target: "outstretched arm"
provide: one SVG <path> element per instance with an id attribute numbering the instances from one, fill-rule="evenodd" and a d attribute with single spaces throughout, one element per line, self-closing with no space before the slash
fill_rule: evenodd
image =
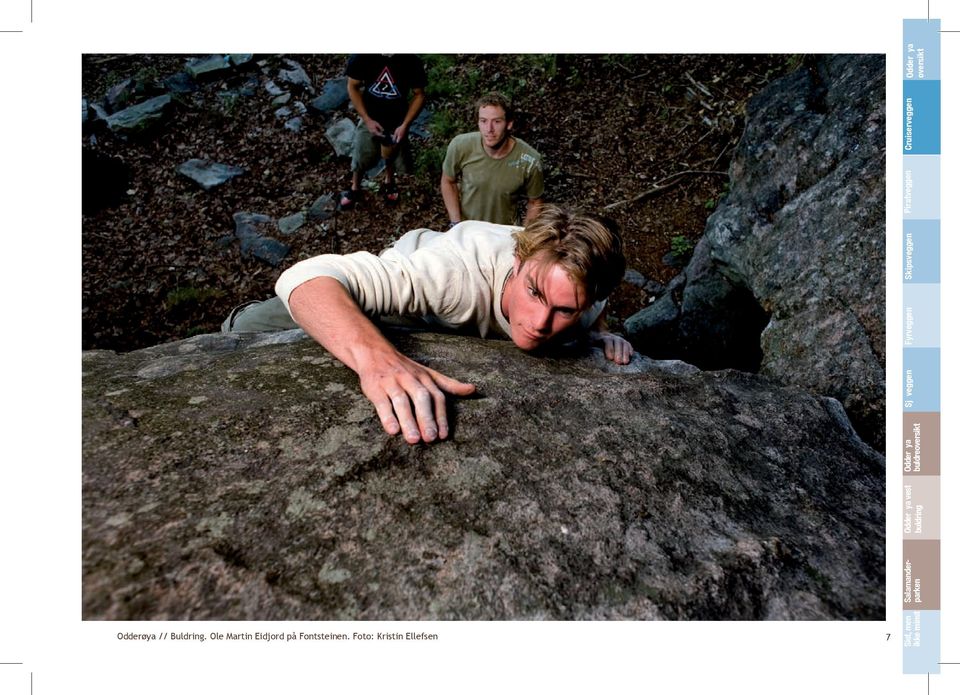
<path id="1" fill-rule="evenodd" d="M 336 357 L 359 375 L 362 392 L 374 406 L 385 431 L 392 435 L 402 432 L 407 443 L 429 442 L 447 438 L 449 431 L 444 392 L 462 396 L 471 395 L 476 386 L 455 380 L 410 359 L 399 352 L 363 313 L 348 292 L 335 278 L 317 277 L 298 286 L 290 295 L 289 305 L 292 316 L 307 333 Z"/>

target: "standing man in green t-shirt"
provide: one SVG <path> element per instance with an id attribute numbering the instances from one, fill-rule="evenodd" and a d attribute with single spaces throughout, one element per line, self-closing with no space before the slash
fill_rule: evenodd
<path id="1" fill-rule="evenodd" d="M 524 226 L 535 218 L 542 207 L 544 187 L 541 155 L 524 141 L 511 135 L 515 117 L 511 104 L 505 96 L 495 92 L 484 95 L 477 103 L 479 131 L 458 135 L 449 144 L 443 166 L 440 188 L 451 226 L 463 220 L 480 220 L 501 224 L 518 224 L 518 204 L 521 198 L 526 198 L 526 213 L 523 222 Z"/>

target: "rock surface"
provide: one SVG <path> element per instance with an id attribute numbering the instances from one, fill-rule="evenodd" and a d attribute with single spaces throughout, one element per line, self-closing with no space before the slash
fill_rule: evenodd
<path id="1" fill-rule="evenodd" d="M 347 118 L 342 118 L 330 125 L 325 132 L 325 137 L 338 156 L 350 156 L 356 129 L 355 123 Z"/>
<path id="2" fill-rule="evenodd" d="M 228 57 L 220 55 L 213 55 L 200 59 L 191 60 L 186 63 L 185 70 L 192 78 L 200 80 L 209 80 L 216 79 L 230 73 L 233 67 Z"/>
<path id="3" fill-rule="evenodd" d="M 146 133 L 153 129 L 164 121 L 169 115 L 172 104 L 171 96 L 165 95 L 158 96 L 116 112 L 106 118 L 107 125 L 112 131 L 127 135 L 136 135 Z"/>
<path id="4" fill-rule="evenodd" d="M 295 61 L 288 59 L 284 59 L 287 69 L 282 69 L 278 72 L 277 79 L 293 87 L 297 87 L 314 95 L 315 90 L 309 77 L 303 67 Z"/>
<path id="5" fill-rule="evenodd" d="M 730 168 L 731 191 L 708 222 L 704 236 L 681 277 L 656 304 L 625 321 L 624 327 L 637 347 L 647 355 L 678 357 L 707 368 L 732 367 L 756 369 L 782 382 L 839 399 L 860 433 L 874 447 L 883 451 L 885 418 L 885 76 L 883 56 L 834 56 L 820 60 L 815 69 L 798 71 L 773 83 L 748 103 L 746 128 Z"/>
<path id="6" fill-rule="evenodd" d="M 198 184 L 205 190 L 210 190 L 246 172 L 244 168 L 203 159 L 190 159 L 177 167 L 177 171 Z"/>
<path id="7" fill-rule="evenodd" d="M 289 246 L 268 235 L 272 231 L 278 228 L 275 220 L 269 216 L 257 213 L 238 212 L 233 215 L 235 226 L 234 236 L 240 241 L 240 250 L 242 255 L 255 257 L 266 262 L 275 267 L 280 264 L 289 252 Z"/>
<path id="8" fill-rule="evenodd" d="M 837 401 L 774 385 L 768 378 L 735 371 L 703 372 L 683 363 L 636 359 L 627 367 L 610 366 L 600 355 L 537 357 L 520 352 L 508 342 L 435 334 L 390 333 L 402 350 L 432 367 L 478 384 L 483 396 L 452 403 L 453 439 L 444 443 L 413 447 L 384 434 L 353 373 L 296 330 L 273 334 L 205 335 L 130 353 L 88 352 L 83 354 L 83 617 L 87 619 L 884 619 L 884 468 L 882 458 L 856 437 Z"/>
<path id="9" fill-rule="evenodd" d="M 311 101 L 308 105 L 311 109 L 321 114 L 338 109 L 346 105 L 349 100 L 349 95 L 347 89 L 347 77 L 341 77 L 339 78 L 329 79 L 325 82 L 320 95 Z"/>

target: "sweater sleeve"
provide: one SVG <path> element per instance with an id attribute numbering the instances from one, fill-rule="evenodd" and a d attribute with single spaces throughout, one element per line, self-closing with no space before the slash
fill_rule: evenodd
<path id="1" fill-rule="evenodd" d="M 276 284 L 276 291 L 289 312 L 289 297 L 298 286 L 319 276 L 332 277 L 342 284 L 364 313 L 370 316 L 401 316 L 425 318 L 450 328 L 473 326 L 484 336 L 490 328 L 495 291 L 493 264 L 479 261 L 477 249 L 470 236 L 421 230 L 416 230 L 405 235 L 394 245 L 378 255 L 362 252 L 342 255 L 321 255 L 297 263 L 282 274 Z"/>
<path id="2" fill-rule="evenodd" d="M 318 277 L 332 277 L 342 284 L 364 313 L 371 315 L 399 314 L 410 294 L 402 286 L 405 273 L 397 264 L 386 263 L 379 257 L 367 252 L 359 252 L 342 256 L 330 254 L 317 256 L 297 263 L 282 274 L 276 284 L 276 291 L 289 312 L 289 296 L 298 286 Z"/>

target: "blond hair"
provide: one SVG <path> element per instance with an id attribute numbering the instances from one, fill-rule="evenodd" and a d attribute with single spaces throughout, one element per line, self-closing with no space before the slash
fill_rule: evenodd
<path id="1" fill-rule="evenodd" d="M 591 301 L 597 301 L 607 298 L 623 276 L 626 264 L 622 249 L 622 242 L 617 226 L 612 220 L 567 211 L 555 205 L 547 204 L 527 227 L 512 234 L 516 242 L 515 254 L 522 263 L 536 256 L 540 261 L 561 266 L 570 278 L 582 285 Z"/>

